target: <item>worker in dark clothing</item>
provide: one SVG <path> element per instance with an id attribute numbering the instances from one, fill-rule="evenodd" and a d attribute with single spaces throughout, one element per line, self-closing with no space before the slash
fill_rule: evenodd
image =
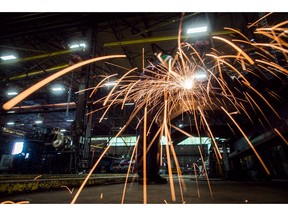
<path id="1" fill-rule="evenodd" d="M 166 184 L 167 182 L 166 178 L 162 177 L 159 173 L 160 165 L 160 141 L 161 137 L 159 132 L 157 135 L 158 129 L 159 131 L 159 126 L 153 119 L 158 110 L 154 106 L 153 110 L 148 104 L 147 110 L 148 110 L 147 116 L 147 120 L 146 149 L 147 152 L 146 157 L 146 161 L 147 161 L 146 165 L 147 181 L 146 179 L 147 184 Z M 144 120 L 143 118 L 144 114 L 144 110 L 145 104 L 142 109 L 138 113 L 138 119 L 141 120 L 136 132 L 137 138 L 139 135 L 139 140 L 137 148 L 136 163 L 136 171 L 138 175 L 139 179 L 139 184 L 143 184 L 144 179 L 143 178 L 143 140 Z M 145 70 L 144 68 L 143 74 L 145 74 L 145 77 L 154 76 L 156 75 L 148 72 L 150 71 L 157 72 L 157 64 L 160 64 L 160 62 L 158 59 L 154 64 L 150 64 Z M 167 61 L 172 57 L 167 55 L 162 55 L 161 57 L 163 61 Z M 148 151 L 148 147 L 153 138 L 154 140 L 151 146 Z"/>

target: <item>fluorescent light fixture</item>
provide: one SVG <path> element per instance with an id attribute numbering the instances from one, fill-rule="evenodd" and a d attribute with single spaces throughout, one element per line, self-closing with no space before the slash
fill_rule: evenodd
<path id="1" fill-rule="evenodd" d="M 116 82 L 108 82 L 103 85 L 107 86 L 112 86 L 116 85 Z"/>
<path id="2" fill-rule="evenodd" d="M 66 120 L 66 122 L 73 122 L 75 120 L 71 119 L 67 119 L 69 120 Z"/>
<path id="3" fill-rule="evenodd" d="M 24 144 L 24 142 L 15 142 L 12 150 L 12 154 L 11 152 L 12 155 L 19 154 L 22 152 Z"/>
<path id="4" fill-rule="evenodd" d="M 5 61 L 8 60 L 12 60 L 18 58 L 16 56 L 12 55 L 7 55 L 5 56 L 1 56 L 0 58 Z"/>
<path id="5" fill-rule="evenodd" d="M 35 124 L 41 124 L 43 122 L 41 120 L 37 120 L 36 119 Z"/>
<path id="6" fill-rule="evenodd" d="M 16 123 L 12 122 L 7 122 L 7 125 L 14 125 Z"/>
<path id="7" fill-rule="evenodd" d="M 208 26 L 201 26 L 203 27 L 199 27 L 191 28 L 187 29 L 187 34 L 193 34 L 197 33 L 206 32 L 208 28 L 206 27 Z"/>
<path id="8" fill-rule="evenodd" d="M 126 103 L 123 105 L 128 106 L 133 106 L 135 104 L 133 103 Z"/>
<path id="9" fill-rule="evenodd" d="M 202 73 L 197 74 L 195 75 L 195 79 L 202 80 L 202 79 L 206 79 L 207 78 L 206 74 Z"/>
<path id="10" fill-rule="evenodd" d="M 53 91 L 57 92 L 62 91 L 65 89 L 62 87 L 53 87 L 52 90 Z"/>
<path id="11" fill-rule="evenodd" d="M 11 92 L 7 92 L 7 95 L 11 96 L 18 95 L 18 93 L 14 91 L 9 91 Z"/>
<path id="12" fill-rule="evenodd" d="M 70 47 L 70 49 L 74 49 L 79 48 L 81 47 L 86 48 L 86 44 L 85 43 L 82 43 L 78 44 L 72 44 Z"/>
<path id="13" fill-rule="evenodd" d="M 66 129 L 61 129 L 60 132 L 66 132 Z"/>

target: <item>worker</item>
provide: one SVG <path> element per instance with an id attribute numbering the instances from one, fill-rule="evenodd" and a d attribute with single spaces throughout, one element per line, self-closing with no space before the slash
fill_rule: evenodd
<path id="1" fill-rule="evenodd" d="M 167 184 L 167 179 L 163 177 L 159 174 L 160 164 L 160 133 L 157 133 L 159 129 L 159 125 L 153 119 L 155 115 L 158 111 L 155 107 L 151 108 L 151 105 L 147 105 L 147 118 L 146 123 L 147 127 L 146 142 L 146 180 L 147 184 Z M 139 184 L 143 184 L 144 180 L 143 175 L 143 144 L 144 146 L 143 140 L 144 120 L 143 115 L 144 117 L 144 110 L 145 104 L 142 109 L 138 113 L 138 117 L 139 121 L 141 121 L 136 130 L 136 134 L 139 139 L 137 149 L 136 161 L 135 165 L 136 171 L 138 175 L 138 180 Z M 162 60 L 157 59 L 154 63 L 150 63 L 143 71 L 141 79 L 149 79 L 149 76 L 157 76 L 157 71 L 160 64 L 164 64 L 169 62 L 168 61 L 173 58 L 169 55 L 161 55 Z M 154 140 L 151 146 L 148 151 L 148 147 L 153 138 Z M 150 70 L 154 73 L 149 73 Z"/>

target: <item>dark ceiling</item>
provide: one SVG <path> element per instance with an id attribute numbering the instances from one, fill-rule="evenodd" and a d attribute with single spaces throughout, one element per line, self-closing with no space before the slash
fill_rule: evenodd
<path id="1" fill-rule="evenodd" d="M 177 37 L 182 13 L 99 13 L 66 13 L 0 13 L 0 30 L 0 55 L 10 52 L 18 56 L 18 60 L 9 62 L 0 61 L 0 96 L 1 106 L 10 99 L 6 94 L 9 89 L 14 89 L 21 92 L 37 82 L 66 67 L 72 59 L 73 54 L 79 54 L 84 60 L 94 57 L 115 54 L 125 54 L 126 58 L 108 60 L 111 63 L 98 62 L 87 67 L 87 75 L 83 74 L 83 70 L 78 70 L 61 77 L 37 91 L 18 104 L 12 111 L 6 111 L 1 108 L 0 119 L 2 126 L 9 127 L 5 124 L 10 121 L 16 122 L 10 129 L 19 132 L 33 133 L 36 127 L 56 127 L 70 130 L 72 124 L 66 120 L 75 118 L 75 105 L 68 106 L 67 102 L 79 103 L 77 92 L 85 81 L 89 88 L 98 83 L 102 75 L 117 73 L 121 76 L 126 70 L 122 68 L 142 68 L 142 60 L 144 51 L 144 59 L 153 59 L 156 53 L 162 52 L 173 55 L 177 47 Z M 185 13 L 182 24 L 184 29 L 190 24 L 199 24 L 203 22 L 209 23 L 211 34 L 229 34 L 224 31 L 224 26 L 240 30 L 244 35 L 253 38 L 253 28 L 248 29 L 247 26 L 260 18 L 266 13 Z M 93 116 L 93 134 L 107 134 L 112 130 L 124 124 L 131 111 L 128 109 L 121 113 L 111 110 L 109 122 L 97 123 L 98 115 Z M 265 20 L 271 25 L 287 19 L 287 13 L 274 13 Z M 207 40 L 216 48 L 222 45 L 212 41 L 208 35 L 184 39 L 192 43 L 199 41 Z M 64 85 L 65 91 L 62 95 L 53 95 L 50 91 L 50 87 L 55 83 Z M 75 41 L 80 42 L 85 41 L 87 45 L 86 50 L 70 51 L 69 46 Z M 33 123 L 40 118 L 44 124 L 40 126 Z M 99 94 L 106 94 L 105 90 Z"/>

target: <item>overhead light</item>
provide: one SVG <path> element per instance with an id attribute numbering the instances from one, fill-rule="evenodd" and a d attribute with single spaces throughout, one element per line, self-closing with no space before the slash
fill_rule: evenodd
<path id="1" fill-rule="evenodd" d="M 17 95 L 19 94 L 15 91 L 10 91 L 6 93 L 8 94 L 6 95 L 12 96 Z"/>
<path id="2" fill-rule="evenodd" d="M 51 87 L 51 90 L 53 94 L 58 95 L 63 94 L 64 90 L 65 90 L 63 86 L 62 88 L 62 85 L 58 85 L 60 84 L 56 85 L 55 85 Z"/>
<path id="3" fill-rule="evenodd" d="M 135 104 L 133 103 L 126 103 L 123 105 L 128 106 L 133 106 Z"/>
<path id="4" fill-rule="evenodd" d="M 194 78 L 198 81 L 203 81 L 207 80 L 207 74 L 203 71 L 199 71 L 195 73 L 193 77 Z"/>
<path id="5" fill-rule="evenodd" d="M 53 87 L 52 90 L 53 91 L 57 92 L 62 91 L 65 89 L 62 87 Z"/>
<path id="6" fill-rule="evenodd" d="M 73 122 L 75 120 L 71 119 L 67 119 L 66 122 Z"/>
<path id="7" fill-rule="evenodd" d="M 107 86 L 112 86 L 116 85 L 116 82 L 108 82 L 103 85 Z"/>
<path id="8" fill-rule="evenodd" d="M 70 49 L 82 48 L 80 47 L 85 48 L 86 48 L 86 44 L 84 43 L 82 43 L 78 44 L 80 43 L 76 43 L 71 45 L 70 44 Z"/>
<path id="9" fill-rule="evenodd" d="M 37 120 L 36 119 L 35 124 L 41 124 L 43 122 L 41 120 Z"/>
<path id="10" fill-rule="evenodd" d="M 7 122 L 7 125 L 14 125 L 16 123 L 12 122 Z"/>
<path id="11" fill-rule="evenodd" d="M 187 34 L 192 34 L 206 32 L 208 28 L 206 27 L 208 26 L 201 26 L 203 27 L 188 28 L 187 30 Z"/>
<path id="12" fill-rule="evenodd" d="M 1 56 L 0 58 L 5 61 L 8 60 L 12 60 L 18 58 L 16 56 L 12 55 L 7 55 L 5 56 Z"/>
<path id="13" fill-rule="evenodd" d="M 66 129 L 61 129 L 60 132 L 66 132 Z"/>

